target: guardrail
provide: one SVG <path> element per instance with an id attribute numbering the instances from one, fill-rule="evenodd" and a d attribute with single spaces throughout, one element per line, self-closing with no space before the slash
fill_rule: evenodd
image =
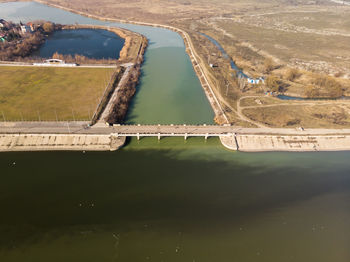
<path id="1" fill-rule="evenodd" d="M 234 133 L 231 133 L 225 132 L 223 133 L 113 133 L 110 135 L 117 137 L 137 137 L 138 141 L 142 137 L 157 137 L 159 141 L 162 137 L 184 137 L 185 141 L 189 137 L 204 137 L 206 141 L 209 137 L 211 137 L 234 136 Z"/>

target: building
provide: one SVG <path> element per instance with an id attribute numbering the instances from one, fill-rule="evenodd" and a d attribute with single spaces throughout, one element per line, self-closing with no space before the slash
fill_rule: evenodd
<path id="1" fill-rule="evenodd" d="M 30 27 L 26 25 L 21 25 L 20 29 L 21 27 L 21 33 L 23 34 L 27 33 L 31 33 L 32 31 Z"/>
<path id="2" fill-rule="evenodd" d="M 6 38 L 7 34 L 3 32 L 0 32 L 0 41 L 2 42 L 6 42 Z"/>
<path id="3" fill-rule="evenodd" d="M 62 60 L 58 59 L 49 59 L 45 60 L 45 63 L 50 64 L 62 64 L 66 63 Z"/>
<path id="4" fill-rule="evenodd" d="M 48 59 L 41 63 L 33 63 L 34 66 L 43 66 L 48 67 L 46 66 L 63 67 L 74 67 L 79 65 L 75 63 L 65 63 L 65 61 L 58 59 Z"/>
<path id="5" fill-rule="evenodd" d="M 29 22 L 28 24 L 27 22 L 27 26 L 30 28 L 31 32 L 34 32 L 35 31 L 35 27 L 34 27 L 33 23 Z"/>
<path id="6" fill-rule="evenodd" d="M 0 19 L 0 28 L 4 28 L 6 24 L 6 21 L 2 19 Z"/>
<path id="7" fill-rule="evenodd" d="M 260 83 L 264 83 L 264 80 L 266 80 L 262 77 L 255 79 L 251 78 L 247 78 L 248 83 L 251 84 L 255 85 Z"/>

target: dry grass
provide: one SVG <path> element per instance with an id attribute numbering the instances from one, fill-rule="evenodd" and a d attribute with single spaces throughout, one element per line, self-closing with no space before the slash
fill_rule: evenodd
<path id="1" fill-rule="evenodd" d="M 251 17 L 233 17 L 232 19 L 218 20 L 214 21 L 215 26 L 226 31 L 228 34 L 232 35 L 232 39 L 237 40 L 261 54 L 272 57 L 280 63 L 315 71 L 332 74 L 342 73 L 347 74 L 347 69 L 350 68 L 350 61 L 347 59 L 350 55 L 350 10 L 341 11 L 313 12 L 300 13 L 301 9 L 298 12 L 284 13 L 269 15 L 263 15 Z"/>
<path id="2" fill-rule="evenodd" d="M 46 3 L 56 4 L 75 9 L 92 14 L 108 17 L 126 19 L 147 22 L 169 22 L 181 19 L 195 19 L 212 16 L 229 14 L 246 8 L 254 8 L 258 5 L 261 7 L 270 7 L 277 3 L 277 0 L 270 0 L 266 3 L 256 0 L 195 0 L 120 0 L 116 1 L 112 0 L 72 0 L 45 0 Z"/>
<path id="3" fill-rule="evenodd" d="M 279 104 L 283 103 L 283 104 L 287 103 L 291 103 L 291 104 L 296 101 L 286 100 L 284 101 L 274 97 L 265 97 L 261 96 L 263 97 L 252 97 L 242 98 L 240 102 L 240 106 L 242 107 L 253 106 L 258 106 L 261 102 L 261 105 L 266 105 Z"/>
<path id="4" fill-rule="evenodd" d="M 350 127 L 350 105 L 346 104 L 342 105 L 338 104 L 329 104 L 325 105 L 290 105 L 265 107 L 261 107 L 244 109 L 243 113 L 251 119 L 259 122 L 271 127 L 297 127 L 301 126 L 311 128 L 341 128 Z"/>

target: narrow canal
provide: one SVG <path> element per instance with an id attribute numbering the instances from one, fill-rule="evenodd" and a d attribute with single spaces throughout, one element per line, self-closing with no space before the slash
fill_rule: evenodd
<path id="1" fill-rule="evenodd" d="M 116 152 L 91 153 L 75 152 L 0 153 L 0 261 L 160 261 L 267 261 L 289 261 L 348 262 L 350 258 L 350 197 L 349 152 L 317 153 L 268 153 L 250 154 L 230 152 L 224 149 L 216 139 L 192 138 L 186 141 L 180 138 L 164 139 L 159 142 L 155 139 L 131 140 L 125 148 Z M 211 122 L 213 114 L 194 73 L 180 37 L 176 34 L 167 30 L 133 25 L 121 25 L 126 28 L 142 33 L 149 38 L 151 45 L 147 52 L 141 82 L 128 121 L 138 123 L 196 123 Z M 38 4 L 25 2 L 0 4 L 0 17 L 5 19 L 22 20 L 46 19 L 62 23 L 104 24 L 104 23 Z"/>
<path id="2" fill-rule="evenodd" d="M 238 68 L 234 61 L 233 60 L 226 52 L 222 46 L 213 38 L 203 33 L 200 33 L 201 35 L 205 37 L 215 45 L 219 50 L 222 54 L 224 58 L 230 60 L 230 65 L 232 69 L 236 71 L 237 76 L 241 78 L 248 78 L 248 76 L 244 73 L 242 69 Z"/>

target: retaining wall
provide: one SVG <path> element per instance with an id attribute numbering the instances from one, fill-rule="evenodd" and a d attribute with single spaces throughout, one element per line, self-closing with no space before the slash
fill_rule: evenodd
<path id="1" fill-rule="evenodd" d="M 309 136 L 287 135 L 243 135 L 239 134 L 235 136 L 223 138 L 221 138 L 221 141 L 224 146 L 232 150 L 237 150 L 247 152 L 279 151 L 293 151 L 297 152 L 310 151 L 345 151 L 350 150 L 350 135 L 329 135 Z"/>
<path id="2" fill-rule="evenodd" d="M 125 144 L 125 138 L 121 137 L 116 137 L 112 135 L 98 135 L 76 134 L 66 134 L 68 135 L 60 134 L 0 134 L 0 152 L 15 151 L 113 151 L 118 149 Z"/>

